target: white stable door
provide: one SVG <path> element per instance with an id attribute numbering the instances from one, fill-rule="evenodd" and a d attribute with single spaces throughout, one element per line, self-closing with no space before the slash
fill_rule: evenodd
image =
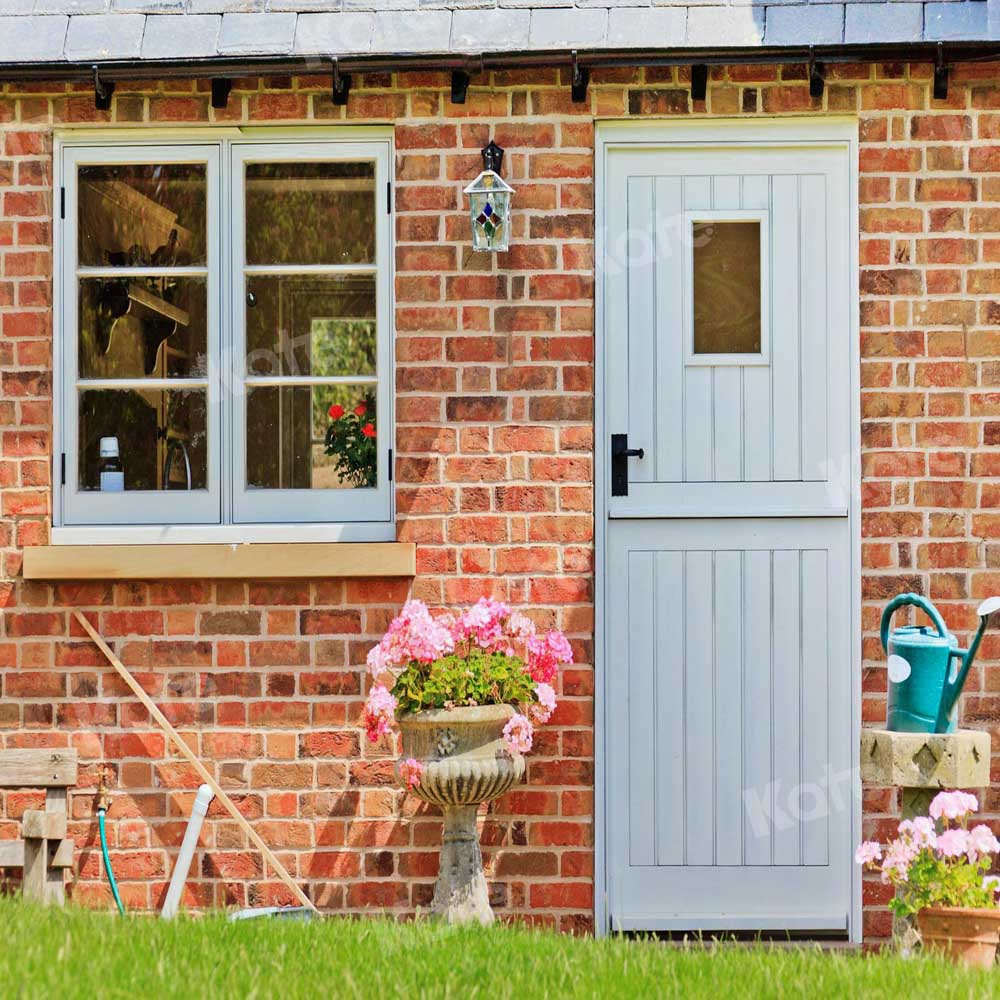
<path id="1" fill-rule="evenodd" d="M 849 143 L 783 141 L 744 143 L 607 142 L 604 148 L 603 314 L 607 523 L 605 548 L 606 864 L 611 926 L 618 929 L 848 931 L 852 906 L 852 769 L 854 764 L 851 497 L 851 171 Z"/>

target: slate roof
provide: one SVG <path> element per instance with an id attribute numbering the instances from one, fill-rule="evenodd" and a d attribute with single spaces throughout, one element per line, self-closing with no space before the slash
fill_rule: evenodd
<path id="1" fill-rule="evenodd" d="M 827 3 L 820 0 L 680 0 L 0 0 L 0 64 L 247 58 L 252 57 L 359 56 L 584 50 L 789 47 L 928 42 L 987 42 L 1000 39 L 1000 0 L 836 0 Z"/>

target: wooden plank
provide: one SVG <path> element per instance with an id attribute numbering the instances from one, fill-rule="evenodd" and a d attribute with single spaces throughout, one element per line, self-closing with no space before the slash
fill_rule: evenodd
<path id="1" fill-rule="evenodd" d="M 81 612 L 74 610 L 74 617 L 151 715 L 154 720 L 172 741 L 178 750 L 199 775 L 204 782 L 210 786 L 221 804 L 247 835 L 279 878 L 303 905 L 317 913 L 316 907 L 304 893 L 222 787 L 112 650 Z"/>
<path id="2" fill-rule="evenodd" d="M 801 396 L 800 337 L 801 329 L 800 306 L 800 262 L 798 177 L 781 175 L 772 177 L 772 260 L 777 263 L 776 272 L 772 277 L 773 303 L 771 325 L 772 339 L 770 352 L 772 377 L 773 478 L 778 481 L 796 481 L 801 477 Z"/>
<path id="3" fill-rule="evenodd" d="M 186 327 L 190 325 L 190 314 L 186 311 L 152 293 L 139 284 L 133 282 L 129 284 L 128 293 L 129 298 L 140 305 L 165 317 L 178 324 Z"/>
<path id="4" fill-rule="evenodd" d="M 680 865 L 684 863 L 684 758 L 685 714 L 683 696 L 683 661 L 677 654 L 678 641 L 683 634 L 683 573 L 684 553 L 679 551 L 657 551 L 656 556 L 656 598 L 654 619 L 656 668 L 656 733 L 655 756 L 656 782 L 656 864 L 661 865 Z"/>
<path id="5" fill-rule="evenodd" d="M 772 594 L 771 553 L 767 550 L 754 550 L 745 554 L 744 577 L 745 691 L 744 700 L 749 709 L 744 718 L 744 794 L 746 807 L 744 811 L 744 864 L 766 866 L 772 863 L 772 831 L 770 802 L 772 774 L 771 732 L 772 682 L 771 644 Z"/>
<path id="6" fill-rule="evenodd" d="M 742 368 L 744 433 L 743 438 L 743 478 L 752 481 L 768 481 L 772 478 L 771 471 L 771 371 L 770 366 L 753 365 Z M 743 177 L 742 209 L 770 209 L 770 179 L 766 174 Z M 774 267 L 768 262 L 769 281 L 773 283 Z M 773 340 L 769 331 L 762 331 L 769 343 Z M 772 308 L 768 310 L 769 323 L 774 309 L 772 300 Z M 764 289 L 764 294 L 770 296 L 770 287 Z M 770 215 L 764 225 L 770 226 Z"/>
<path id="7" fill-rule="evenodd" d="M 628 477 L 631 482 L 653 482 L 657 452 L 657 387 L 656 383 L 657 331 L 655 320 L 657 287 L 654 185 L 650 177 L 629 177 L 627 207 L 629 235 L 628 288 L 628 333 L 614 349 L 625 350 L 628 356 L 628 432 L 630 448 L 644 448 L 644 457 L 628 459 Z"/>
<path id="8" fill-rule="evenodd" d="M 0 787 L 39 788 L 75 785 L 77 780 L 77 751 L 73 749 L 10 749 L 0 751 Z"/>
<path id="9" fill-rule="evenodd" d="M 715 771 L 715 819 L 716 863 L 720 865 L 739 865 L 743 863 L 743 737 L 743 635 L 742 622 L 744 613 L 742 553 L 738 551 L 717 551 L 715 555 L 714 600 L 714 661 L 716 766 Z"/>
<path id="10" fill-rule="evenodd" d="M 47 865 L 45 895 L 45 902 L 62 906 L 65 902 L 65 881 L 66 873 L 64 869 L 53 865 L 53 860 L 65 836 L 68 810 L 68 790 L 64 788 L 48 788 L 46 792 L 46 859 Z"/>
<path id="11" fill-rule="evenodd" d="M 631 865 L 649 866 L 655 864 L 655 774 L 659 765 L 655 750 L 656 706 L 654 673 L 655 665 L 653 628 L 656 620 L 654 553 L 647 550 L 629 553 L 628 581 L 628 771 L 629 793 L 629 859 Z"/>
<path id="12" fill-rule="evenodd" d="M 713 553 L 709 551 L 689 551 L 685 555 L 684 601 L 685 621 L 683 667 L 685 673 L 684 692 L 686 716 L 685 722 L 686 814 L 686 865 L 715 865 L 714 838 L 711 833 L 715 828 L 714 794 L 715 758 L 713 659 Z"/>
<path id="13" fill-rule="evenodd" d="M 75 845 L 72 838 L 66 838 L 54 844 L 49 843 L 49 868 L 70 868 L 73 864 Z M 0 842 L 0 868 L 22 868 L 24 863 L 24 840 L 6 840 Z"/>
<path id="14" fill-rule="evenodd" d="M 51 580 L 68 579 L 245 579 L 249 578 L 292 579 L 344 577 L 409 577 L 415 575 L 415 544 L 405 542 L 360 543 L 325 543 L 166 544 L 162 545 L 62 545 L 29 547 L 24 550 L 23 573 L 25 579 Z"/>
<path id="15" fill-rule="evenodd" d="M 51 812 L 44 810 L 31 809 L 24 812 L 22 820 L 22 835 L 26 840 L 30 838 L 39 839 L 62 839 L 66 834 L 66 812 Z"/>
<path id="16" fill-rule="evenodd" d="M 22 885 L 22 893 L 25 898 L 40 903 L 46 901 L 46 895 L 48 860 L 48 849 L 47 842 L 43 839 L 29 839 L 24 841 L 24 855 Z"/>

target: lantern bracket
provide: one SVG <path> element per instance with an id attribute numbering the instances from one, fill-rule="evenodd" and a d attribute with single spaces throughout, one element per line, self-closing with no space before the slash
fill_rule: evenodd
<path id="1" fill-rule="evenodd" d="M 487 146 L 483 147 L 481 153 L 484 169 L 499 174 L 504 156 L 504 150 L 495 141 L 491 139 Z"/>

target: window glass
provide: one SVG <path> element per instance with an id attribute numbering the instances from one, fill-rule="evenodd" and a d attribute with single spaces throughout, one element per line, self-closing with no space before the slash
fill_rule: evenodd
<path id="1" fill-rule="evenodd" d="M 759 221 L 694 221 L 693 226 L 693 260 L 694 354 L 756 354 L 761 352 L 761 273 Z"/>
<path id="2" fill-rule="evenodd" d="M 205 377 L 208 371 L 207 342 L 207 278 L 180 276 L 165 273 L 154 276 L 78 278 L 78 368 L 80 378 L 121 379 Z"/>
<path id="3" fill-rule="evenodd" d="M 207 262 L 206 213 L 206 168 L 204 164 L 124 164 L 80 166 L 78 176 L 78 261 L 80 266 L 107 267 L 147 267 L 203 265 Z"/>
<path id="4" fill-rule="evenodd" d="M 378 426 L 374 385 L 335 384 L 308 386 L 259 386 L 248 389 L 247 412 L 247 482 L 250 489 L 328 489 L 369 488 L 377 485 L 377 444 Z"/>
<path id="5" fill-rule="evenodd" d="M 250 163 L 246 165 L 246 262 L 250 265 L 285 264 L 336 264 L 373 262 L 375 258 L 375 176 L 373 163 L 318 162 Z"/>
<path id="6" fill-rule="evenodd" d="M 100 491 L 205 490 L 207 486 L 207 395 L 205 390 L 104 389 L 83 389 L 79 394 L 78 474 L 80 491 Z M 101 472 L 122 472 L 119 480 L 102 479 Z"/>

